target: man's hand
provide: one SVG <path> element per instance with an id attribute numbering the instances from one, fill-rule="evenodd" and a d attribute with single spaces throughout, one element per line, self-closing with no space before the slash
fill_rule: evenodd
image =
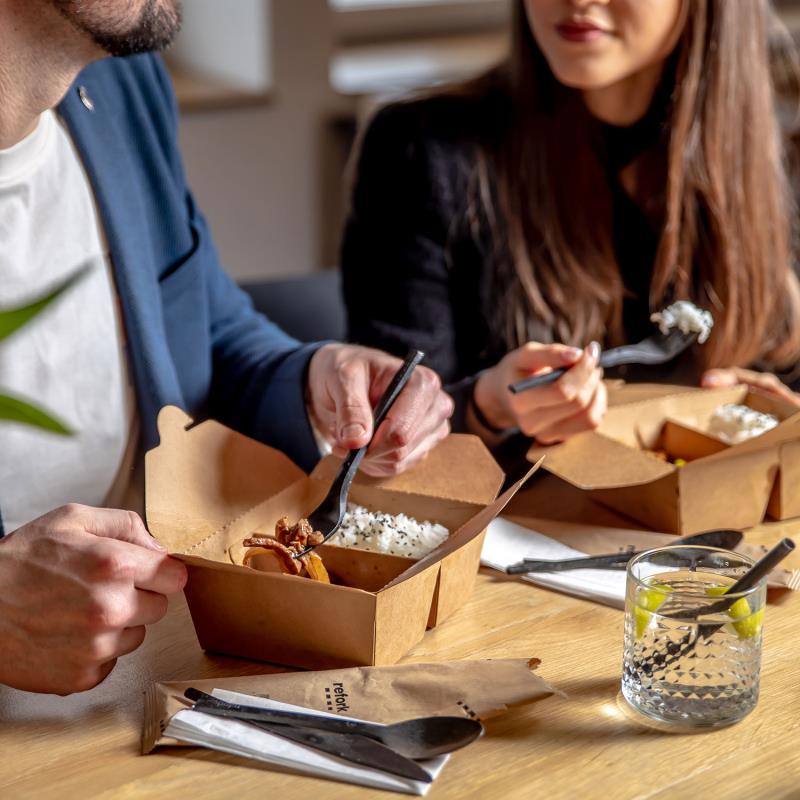
<path id="1" fill-rule="evenodd" d="M 24 690 L 62 694 L 88 690 L 102 681 L 112 670 L 117 658 L 136 649 L 145 638 L 145 626 L 159 620 L 167 610 L 167 595 L 180 591 L 187 580 L 184 564 L 169 557 L 148 533 L 136 513 L 68 505 L 45 515 L 0 540 L 0 683 Z"/>
<path id="2" fill-rule="evenodd" d="M 321 347 L 311 359 L 308 378 L 309 406 L 313 421 L 319 432 L 330 441 L 337 456 L 366 445 L 372 433 L 372 410 L 402 363 L 399 359 L 376 350 L 357 346 L 332 344 Z M 426 367 L 417 367 L 379 429 L 362 465 L 364 471 L 374 476 L 388 476 L 407 470 L 417 463 L 449 433 L 449 419 L 453 412 L 453 400 L 441 390 L 441 383 L 436 373 Z"/>
<path id="3" fill-rule="evenodd" d="M 754 387 L 781 400 L 786 401 L 800 408 L 800 394 L 793 391 L 773 374 L 759 372 L 738 367 L 722 369 L 714 369 L 706 371 L 702 377 L 701 384 L 703 388 L 718 388 L 731 387 L 737 385 L 745 385 Z"/>
<path id="4" fill-rule="evenodd" d="M 543 344 L 530 342 L 506 355 L 499 363 L 482 374 L 475 386 L 474 401 L 487 421 L 497 429 L 519 428 L 522 433 L 545 445 L 561 442 L 579 433 L 596 428 L 602 419 L 607 407 L 607 394 L 598 363 L 601 348 L 595 343 L 582 350 L 559 344 Z M 545 373 L 558 368 L 567 368 L 566 373 L 553 383 L 516 394 L 510 392 L 508 385 L 528 376 Z"/>

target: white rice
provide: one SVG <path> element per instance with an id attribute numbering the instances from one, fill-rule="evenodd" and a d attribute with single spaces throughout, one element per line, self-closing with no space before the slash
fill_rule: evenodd
<path id="1" fill-rule="evenodd" d="M 709 433 L 730 444 L 736 444 L 761 435 L 775 427 L 779 424 L 779 420 L 774 416 L 756 411 L 746 406 L 734 404 L 724 404 L 715 411 L 710 420 L 708 429 Z"/>
<path id="2" fill-rule="evenodd" d="M 450 531 L 442 525 L 426 521 L 420 522 L 404 514 L 394 515 L 381 512 L 373 512 L 359 505 L 349 504 L 341 528 L 330 540 L 331 544 L 416 559 L 426 556 L 446 540 Z"/>
<path id="3" fill-rule="evenodd" d="M 709 311 L 703 310 L 688 301 L 682 300 L 674 303 L 661 311 L 651 314 L 651 321 L 657 323 L 661 333 L 666 335 L 673 329 L 677 327 L 683 334 L 698 333 L 698 343 L 704 343 L 709 337 L 714 324 L 712 315 Z"/>

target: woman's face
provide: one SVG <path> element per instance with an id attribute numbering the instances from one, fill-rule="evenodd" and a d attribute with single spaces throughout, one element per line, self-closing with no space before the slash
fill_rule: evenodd
<path id="1" fill-rule="evenodd" d="M 534 36 L 556 78 L 565 85 L 585 91 L 611 86 L 655 66 L 660 66 L 676 46 L 684 25 L 686 4 L 692 0 L 524 0 L 528 19 Z"/>

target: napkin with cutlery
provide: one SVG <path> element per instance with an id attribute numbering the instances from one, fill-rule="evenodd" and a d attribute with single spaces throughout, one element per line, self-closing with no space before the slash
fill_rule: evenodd
<path id="1" fill-rule="evenodd" d="M 484 543 L 481 558 L 481 564 L 504 572 L 507 567 L 525 558 L 556 560 L 582 557 L 589 554 L 573 548 L 561 542 L 504 518 L 496 518 L 489 526 Z M 522 580 L 622 609 L 625 602 L 626 570 L 579 569 L 561 573 L 527 573 L 520 576 Z"/>
<path id="2" fill-rule="evenodd" d="M 169 721 L 163 734 L 186 743 L 209 748 L 317 776 L 370 787 L 417 795 L 425 795 L 432 784 L 402 777 L 356 764 L 310 747 L 287 740 L 266 730 L 261 730 L 245 722 L 217 717 L 189 709 L 177 712 Z M 315 716 L 336 718 L 336 714 L 312 710 L 304 707 L 231 691 L 216 689 L 211 692 L 214 697 L 232 703 L 268 709 L 301 712 Z M 438 776 L 450 756 L 446 755 L 417 763 L 434 779 Z"/>
<path id="3" fill-rule="evenodd" d="M 525 558 L 553 560 L 561 560 L 599 554 L 640 550 L 669 545 L 676 539 L 675 535 L 635 529 L 625 529 L 563 521 L 528 518 L 523 518 L 525 525 L 506 518 L 497 518 L 488 526 L 481 557 L 482 565 L 502 571 Z M 529 582 L 613 607 L 624 608 L 626 570 L 583 569 L 560 573 L 528 573 L 518 576 Z M 800 587 L 800 569 L 785 569 L 779 566 L 768 575 L 767 584 L 770 589 L 798 591 Z M 743 541 L 735 550 L 757 560 L 766 553 L 768 547 Z"/>
<path id="4" fill-rule="evenodd" d="M 154 684 L 146 693 L 142 747 L 144 754 L 164 745 L 190 745 L 201 746 L 275 765 L 279 769 L 409 794 L 425 794 L 431 784 L 363 766 L 280 737 L 249 724 L 192 710 L 183 693 L 191 686 L 230 703 L 312 713 L 344 719 L 392 723 L 420 716 L 457 716 L 484 719 L 552 695 L 556 691 L 535 674 L 539 659 L 493 659 L 370 667 L 358 667 L 312 672 L 290 672 L 233 678 L 206 679 Z M 439 775 L 449 755 L 416 762 L 434 778 Z"/>

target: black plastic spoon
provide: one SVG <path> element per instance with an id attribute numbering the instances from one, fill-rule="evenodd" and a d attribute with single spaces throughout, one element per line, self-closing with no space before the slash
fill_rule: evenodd
<path id="1" fill-rule="evenodd" d="M 609 554 L 554 560 L 525 559 L 506 568 L 506 574 L 515 574 L 569 571 L 579 569 L 603 569 L 620 570 L 625 569 L 630 560 L 644 551 L 630 551 Z M 680 538 L 670 542 L 670 546 L 683 546 L 698 545 L 731 550 L 741 542 L 743 535 L 741 531 L 722 529 L 720 530 L 708 531 Z"/>
<path id="2" fill-rule="evenodd" d="M 389 725 L 385 725 L 342 718 L 323 717 L 306 713 L 266 709 L 224 702 L 195 688 L 189 688 L 183 694 L 195 703 L 194 709 L 212 715 L 245 721 L 268 722 L 314 729 L 331 733 L 356 734 L 378 741 L 397 753 L 411 759 L 426 759 L 454 751 L 468 745 L 482 734 L 483 726 L 479 721 L 462 717 L 447 716 L 416 718 Z"/>

